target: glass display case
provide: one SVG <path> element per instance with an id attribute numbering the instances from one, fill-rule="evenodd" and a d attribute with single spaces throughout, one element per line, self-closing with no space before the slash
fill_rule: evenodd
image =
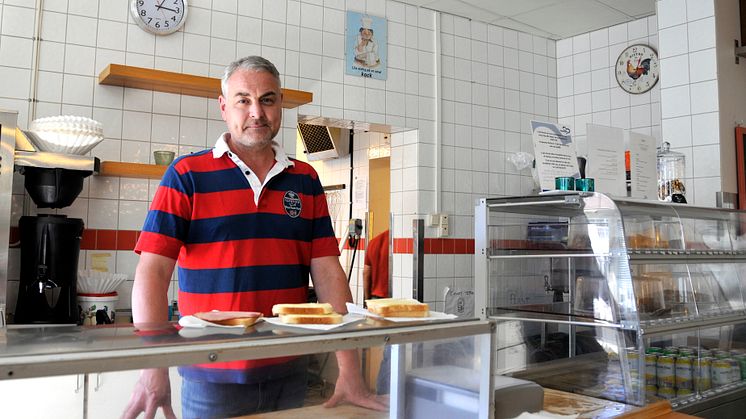
<path id="1" fill-rule="evenodd" d="M 692 413 L 729 400 L 746 400 L 746 307 L 744 298 L 746 271 L 746 213 L 732 210 L 614 198 L 600 193 L 568 192 L 527 197 L 479 199 L 475 212 L 475 286 L 477 314 L 498 321 L 496 336 L 497 352 L 494 373 L 535 381 L 542 386 L 642 406 L 658 399 L 669 399 L 674 408 Z"/>
<path id="2" fill-rule="evenodd" d="M 369 318 L 348 319 L 352 322 L 329 330 L 316 330 L 262 321 L 248 328 L 182 328 L 173 323 L 136 327 L 131 324 L 96 326 L 41 326 L 7 327 L 7 341 L 0 352 L 0 400 L 6 417 L 48 417 L 50 411 L 58 412 L 55 416 L 69 418 L 102 417 L 120 417 L 125 410 L 141 368 L 170 367 L 172 404 L 179 418 L 181 414 L 177 367 L 184 373 L 195 370 L 194 363 L 203 369 L 216 362 L 274 359 L 310 355 L 281 363 L 294 366 L 293 375 L 301 371 L 296 365 L 307 365 L 308 388 L 302 408 L 277 413 L 279 417 L 321 417 L 432 418 L 434 412 L 447 412 L 448 417 L 489 419 L 494 405 L 491 392 L 492 322 L 476 319 L 435 320 L 403 323 Z M 329 388 L 324 394 L 324 382 L 334 383 L 336 376 L 334 351 L 385 346 L 389 348 L 384 357 L 390 360 L 374 365 L 380 368 L 377 388 L 390 395 L 388 412 L 374 412 L 352 406 L 325 409 L 321 404 L 332 395 Z M 266 374 L 270 367 L 260 368 Z"/>

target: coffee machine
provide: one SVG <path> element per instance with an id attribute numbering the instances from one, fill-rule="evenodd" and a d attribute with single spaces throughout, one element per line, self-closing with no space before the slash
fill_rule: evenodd
<path id="1" fill-rule="evenodd" d="M 76 300 L 77 273 L 80 245 L 84 224 L 82 219 L 68 218 L 64 215 L 41 214 L 37 216 L 24 216 L 20 218 L 19 225 L 21 240 L 21 273 L 18 297 L 15 314 L 15 323 L 58 323 L 75 324 L 79 317 Z"/>
<path id="2" fill-rule="evenodd" d="M 33 147 L 33 143 L 25 141 L 30 133 L 16 131 L 15 170 L 24 175 L 24 187 L 39 210 L 36 216 L 24 215 L 19 220 L 21 256 L 20 280 L 16 307 L 13 321 L 17 324 L 77 324 L 79 316 L 77 301 L 77 276 L 80 245 L 84 227 L 83 220 L 52 213 L 45 214 L 44 209 L 64 208 L 72 204 L 82 190 L 84 178 L 97 171 L 100 163 L 97 158 L 38 151 L 34 149 L 24 149 L 24 147 Z"/>

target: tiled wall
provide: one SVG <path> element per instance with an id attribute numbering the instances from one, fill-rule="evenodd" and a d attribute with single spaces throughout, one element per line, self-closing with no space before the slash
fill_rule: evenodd
<path id="1" fill-rule="evenodd" d="M 661 112 L 660 101 L 662 81 L 645 94 L 629 94 L 619 87 L 615 77 L 614 67 L 617 57 L 627 46 L 635 44 L 647 44 L 658 50 L 657 16 L 651 16 L 626 23 L 583 34 L 557 41 L 557 50 L 558 116 L 561 123 L 569 125 L 574 129 L 578 155 L 587 157 L 586 124 L 590 123 L 616 127 L 660 138 L 661 126 Z M 668 74 L 662 76 L 660 80 L 667 80 Z"/>
<path id="2" fill-rule="evenodd" d="M 236 57 L 259 53 L 273 61 L 282 72 L 283 87 L 312 91 L 314 103 L 286 112 L 279 141 L 292 156 L 296 146 L 295 123 L 299 114 L 386 124 L 412 130 L 391 135 L 392 201 L 395 237 L 411 237 L 411 220 L 434 211 L 435 75 L 435 39 L 441 35 L 443 66 L 443 179 L 442 210 L 453 214 L 451 237 L 472 238 L 471 200 L 480 195 L 516 193 L 527 190 L 526 176 L 505 165 L 504 154 L 527 147 L 526 121 L 535 115 L 554 117 L 554 45 L 551 41 L 443 14 L 441 33 L 435 34 L 436 12 L 391 1 L 339 0 L 275 1 L 191 0 L 188 21 L 182 31 L 163 37 L 150 36 L 134 24 L 128 12 L 129 0 L 70 1 L 45 0 L 42 18 L 39 63 L 34 67 L 35 0 L 3 0 L 0 19 L 0 107 L 19 110 L 19 127 L 26 128 L 32 118 L 63 114 L 85 115 L 104 123 L 105 140 L 92 152 L 103 161 L 152 162 L 152 150 L 167 149 L 183 154 L 211 146 L 223 128 L 216 100 L 99 85 L 96 76 L 107 64 L 116 63 L 218 77 L 227 63 Z M 83 192 L 71 207 L 57 211 L 84 220 L 86 226 L 108 237 L 107 231 L 139 231 L 158 181 L 94 176 L 86 180 Z M 345 11 L 350 9 L 388 18 L 388 78 L 385 82 L 344 75 L 344 43 Z M 440 255 L 427 265 L 428 284 L 440 285 L 471 277 L 471 258 Z M 92 257 L 101 255 L 112 270 L 133 275 L 138 257 L 129 250 L 84 248 L 79 267 L 90 267 Z M 11 225 L 16 225 L 20 215 L 38 213 L 23 193 L 22 177 L 15 175 Z M 323 183 L 340 183 L 349 176 L 343 159 L 319 165 Z M 402 254 L 395 257 L 396 294 L 406 290 L 411 272 L 411 255 Z M 9 312 L 13 309 L 19 274 L 19 249 L 10 249 Z M 366 153 L 356 153 L 354 167 L 367 173 Z M 131 282 L 120 290 L 120 306 L 128 307 Z M 353 213 L 361 219 L 366 209 L 361 204 Z M 38 68 L 38 81 L 34 83 L 34 68 Z"/>
<path id="3" fill-rule="evenodd" d="M 663 138 L 671 144 L 673 150 L 684 153 L 686 160 L 686 170 L 687 200 L 697 205 L 715 206 L 715 192 L 721 190 L 720 151 L 721 135 L 728 135 L 728 140 L 733 139 L 733 132 L 722 134 L 719 127 L 718 71 L 716 61 L 716 40 L 714 0 L 659 0 L 657 4 L 661 66 L 661 121 Z M 732 39 L 728 41 L 732 47 Z"/>

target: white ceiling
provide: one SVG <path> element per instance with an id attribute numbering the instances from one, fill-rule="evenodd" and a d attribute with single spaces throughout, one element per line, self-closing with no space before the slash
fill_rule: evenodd
<path id="1" fill-rule="evenodd" d="M 553 39 L 561 39 L 626 22 L 655 14 L 655 0 L 480 0 L 399 0 L 405 3 L 468 18 L 474 20 L 492 24 Z"/>

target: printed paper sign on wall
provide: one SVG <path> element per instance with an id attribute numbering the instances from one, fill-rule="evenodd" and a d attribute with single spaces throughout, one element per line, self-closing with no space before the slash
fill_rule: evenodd
<path id="1" fill-rule="evenodd" d="M 387 56 L 387 24 L 386 19 L 355 12 L 347 11 L 346 54 L 346 74 L 382 80 L 386 80 Z"/>

